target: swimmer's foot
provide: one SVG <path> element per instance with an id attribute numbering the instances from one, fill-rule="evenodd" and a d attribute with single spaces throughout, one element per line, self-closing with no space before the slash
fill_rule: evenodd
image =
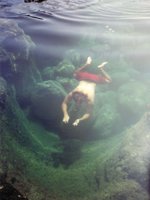
<path id="1" fill-rule="evenodd" d="M 103 64 L 98 65 L 98 68 L 101 68 L 105 66 L 108 62 L 107 61 L 105 62 L 101 63 Z"/>
<path id="2" fill-rule="evenodd" d="M 91 64 L 92 62 L 92 58 L 89 56 L 87 59 L 86 64 Z"/>

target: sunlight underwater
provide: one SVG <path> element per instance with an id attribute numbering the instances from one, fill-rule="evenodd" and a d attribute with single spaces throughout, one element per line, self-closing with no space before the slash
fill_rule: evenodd
<path id="1" fill-rule="evenodd" d="M 0 112 L 0 149 L 1 153 L 0 166 L 0 195 L 4 198 L 6 186 L 10 186 L 17 189 L 25 199 L 34 200 L 71 200 L 118 200 L 122 199 L 143 200 L 149 200 L 150 175 L 149 171 L 150 167 L 150 107 L 149 102 L 150 96 L 149 83 L 150 85 L 149 54 L 150 50 L 149 23 L 150 16 L 149 11 L 150 4 L 146 1 L 113 1 L 109 0 L 77 1 L 63 1 L 59 0 L 27 3 L 15 1 L 7 1 L 1 0 L 0 5 Z M 73 76 L 74 70 L 85 63 L 88 56 L 92 56 L 93 64 L 88 70 L 98 74 L 97 66 L 104 61 L 109 61 L 105 68 L 112 79 L 112 83 L 97 85 L 92 117 L 88 120 L 82 122 L 76 127 L 72 126 L 73 119 L 84 111 L 84 106 L 77 110 L 72 102 L 69 106 L 69 113 L 71 118 L 68 124 L 63 123 L 61 105 L 66 95 L 77 86 L 78 82 Z"/>

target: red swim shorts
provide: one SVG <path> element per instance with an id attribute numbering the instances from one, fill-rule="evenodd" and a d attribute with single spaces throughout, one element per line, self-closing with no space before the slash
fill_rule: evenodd
<path id="1" fill-rule="evenodd" d="M 80 81 L 83 80 L 96 83 L 106 83 L 106 80 L 103 76 L 90 73 L 82 71 L 78 71 L 80 72 L 75 72 L 74 75 L 75 78 Z"/>

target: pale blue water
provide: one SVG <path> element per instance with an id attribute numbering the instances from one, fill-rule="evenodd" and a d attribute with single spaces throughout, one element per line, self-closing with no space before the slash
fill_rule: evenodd
<path id="1" fill-rule="evenodd" d="M 37 54 L 46 59 L 53 58 L 62 58 L 66 50 L 73 48 L 79 38 L 86 36 L 97 37 L 102 40 L 107 40 L 108 45 L 112 45 L 112 39 L 115 46 L 114 51 L 121 47 L 125 55 L 135 63 L 135 65 L 140 63 L 140 67 L 144 66 L 149 64 L 149 45 L 150 39 L 149 34 L 150 24 L 149 20 L 150 16 L 149 10 L 150 6 L 148 1 L 139 1 L 137 0 L 133 1 L 129 0 L 125 1 L 97 0 L 79 1 L 75 0 L 69 1 L 60 1 L 62 0 L 52 1 L 49 0 L 42 3 L 25 3 L 21 0 L 12 0 L 14 1 L 1 0 L 0 5 L 1 10 L 0 17 L 5 18 L 9 18 L 15 20 L 33 40 L 37 45 Z M 86 54 L 83 48 L 81 54 Z M 144 63 L 141 61 L 144 60 Z"/>
<path id="2" fill-rule="evenodd" d="M 85 129 L 82 136 L 82 126 L 80 131 L 76 133 L 74 128 L 69 124 L 66 130 L 60 121 L 59 133 L 55 124 L 52 126 L 46 120 L 47 126 L 44 127 L 43 122 L 47 116 L 42 110 L 43 107 L 47 111 L 43 105 L 38 110 L 44 120 L 32 121 L 28 113 L 30 107 L 24 110 L 30 122 L 31 134 L 36 147 L 35 152 L 31 151 L 33 162 L 28 161 L 29 154 L 18 145 L 20 150 L 21 155 L 31 168 L 26 171 L 27 175 L 35 180 L 39 180 L 39 185 L 41 184 L 44 189 L 48 187 L 54 196 L 60 189 L 60 195 L 64 193 L 68 198 L 73 197 L 75 192 L 77 196 L 84 195 L 91 187 L 94 194 L 95 190 L 95 179 L 97 182 L 97 188 L 101 184 L 98 179 L 102 172 L 97 171 L 111 157 L 121 142 L 122 132 L 136 123 L 142 116 L 147 109 L 147 104 L 149 103 L 150 93 L 149 87 L 150 81 L 150 6 L 149 0 L 63 0 L 48 0 L 41 3 L 26 3 L 22 0 L 0 0 L 0 18 L 13 20 L 22 28 L 26 35 L 30 36 L 36 46 L 34 50 L 34 60 L 40 72 L 48 66 L 57 68 L 58 63 L 64 59 L 70 59 L 70 52 L 74 52 L 73 56 L 80 55 L 82 62 L 90 55 L 97 62 L 109 61 L 106 69 L 112 77 L 112 83 L 108 86 L 100 86 L 96 92 L 95 115 L 92 120 L 91 128 L 88 123 L 89 130 Z M 63 137 L 64 152 L 61 154 L 62 147 L 59 143 Z M 63 84 L 64 79 L 58 77 L 57 81 Z M 67 172 L 63 167 L 72 165 Z M 14 51 L 17 44 L 11 41 Z M 35 94 L 34 101 L 39 105 Z M 77 189 L 77 193 L 74 189 L 74 183 Z M 65 139 L 65 131 L 67 132 L 67 136 Z M 66 138 L 73 139 L 64 141 Z M 26 100 L 20 105 L 24 108 L 23 104 Z M 6 42 L 9 48 L 9 41 Z M 19 92 L 19 85 L 16 86 Z M 86 130 L 89 136 L 86 137 Z M 100 140 L 106 137 L 106 140 Z M 93 178 L 91 182 L 89 177 Z M 83 188 L 80 187 L 80 181 Z M 47 137 L 43 137 L 45 133 Z M 99 187 L 96 191 L 99 192 Z M 51 98 L 46 94 L 48 98 Z M 96 176 L 98 172 L 98 178 Z"/>

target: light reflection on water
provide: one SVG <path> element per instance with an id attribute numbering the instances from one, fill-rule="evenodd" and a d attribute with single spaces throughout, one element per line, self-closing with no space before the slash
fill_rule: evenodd
<path id="1" fill-rule="evenodd" d="M 117 44 L 116 46 L 122 46 L 124 50 L 124 54 L 129 56 L 129 60 L 133 57 L 135 59 L 141 57 L 145 59 L 145 63 L 147 66 L 149 48 L 147 44 L 150 42 L 149 33 L 150 25 L 149 18 L 150 20 L 150 15 L 149 11 L 150 5 L 147 1 L 131 0 L 133 1 L 103 0 L 66 0 L 67 1 L 55 0 L 52 1 L 48 0 L 41 3 L 26 3 L 16 0 L 11 1 L 2 0 L 0 4 L 0 17 L 6 18 L 10 18 L 18 22 L 27 34 L 30 35 L 37 46 L 37 52 L 38 56 L 45 58 L 48 60 L 53 58 L 58 59 L 63 57 L 66 50 L 73 48 L 80 38 L 86 36 L 103 38 L 107 39 L 108 43 L 113 40 L 113 42 Z M 83 48 L 81 54 L 86 54 Z M 136 48 L 136 52 L 132 50 Z"/>

